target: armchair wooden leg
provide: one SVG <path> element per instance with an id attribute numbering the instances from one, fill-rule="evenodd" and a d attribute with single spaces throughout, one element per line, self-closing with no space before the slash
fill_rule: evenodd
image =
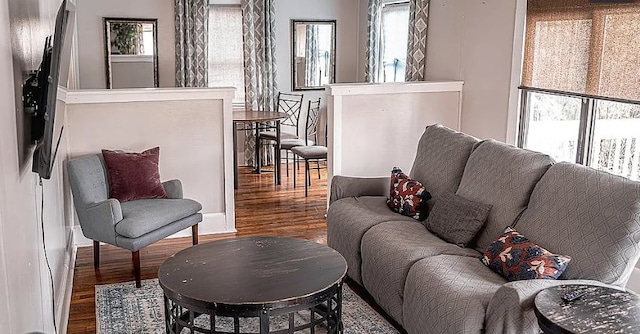
<path id="1" fill-rule="evenodd" d="M 138 251 L 132 252 L 132 258 L 134 266 L 134 271 L 136 283 L 136 288 L 140 288 L 141 286 L 141 281 L 140 264 L 140 260 L 139 249 Z"/>
<path id="2" fill-rule="evenodd" d="M 94 268 L 97 269 L 99 268 L 100 264 L 100 242 L 98 241 L 93 241 L 94 262 Z"/>
<path id="3" fill-rule="evenodd" d="M 198 224 L 196 224 L 192 226 L 192 243 L 193 245 L 197 245 L 199 243 L 198 232 Z"/>

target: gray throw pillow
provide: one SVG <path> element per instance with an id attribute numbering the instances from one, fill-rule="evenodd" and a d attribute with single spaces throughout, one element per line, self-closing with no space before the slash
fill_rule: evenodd
<path id="1" fill-rule="evenodd" d="M 424 223 L 427 229 L 444 240 L 462 247 L 466 247 L 474 238 L 484 225 L 492 205 L 472 201 L 454 194 L 445 194 L 438 198 L 427 219 Z"/>

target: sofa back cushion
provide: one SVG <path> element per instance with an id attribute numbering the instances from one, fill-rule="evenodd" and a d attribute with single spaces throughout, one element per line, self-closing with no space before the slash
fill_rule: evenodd
<path id="1" fill-rule="evenodd" d="M 413 166 L 410 173 L 410 177 L 421 182 L 433 198 L 427 202 L 430 211 L 435 202 L 442 193 L 454 193 L 458 187 L 466 164 L 473 147 L 479 140 L 473 137 L 450 129 L 440 124 L 435 124 L 427 127 L 418 144 L 416 156 Z"/>
<path id="2" fill-rule="evenodd" d="M 506 227 L 512 225 L 526 207 L 531 193 L 535 185 L 554 162 L 552 158 L 544 154 L 522 149 L 494 140 L 486 140 L 476 145 L 465 167 L 461 182 L 456 194 L 464 198 L 474 201 L 492 205 L 485 226 L 477 235 L 475 249 L 482 252 L 502 233 Z"/>
<path id="3" fill-rule="evenodd" d="M 622 287 L 626 284 L 640 253 L 640 183 L 605 172 L 570 163 L 558 163 L 550 168 L 536 186 L 532 194 L 528 208 L 523 213 L 516 225 L 517 230 L 543 247 L 553 252 L 571 256 L 572 259 L 561 278 L 572 279 L 592 279 Z"/>

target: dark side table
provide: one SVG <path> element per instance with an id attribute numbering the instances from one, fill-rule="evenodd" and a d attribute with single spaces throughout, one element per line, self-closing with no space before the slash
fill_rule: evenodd
<path id="1" fill-rule="evenodd" d="M 200 244 L 181 251 L 166 260 L 160 267 L 158 273 L 159 282 L 164 292 L 166 333 L 181 333 L 184 328 L 190 333 L 205 333 L 209 334 L 226 333 L 293 333 L 304 329 L 313 330 L 318 325 L 325 325 L 327 334 L 342 333 L 342 287 L 347 268 L 346 261 L 338 252 L 324 245 L 300 239 L 269 237 L 249 237 L 223 240 Z M 219 317 L 233 318 L 232 329 L 218 329 L 216 323 Z M 271 320 L 277 318 L 286 328 L 275 329 Z M 303 311 L 309 316 L 302 324 L 296 314 Z M 257 328 L 243 331 L 243 324 L 254 323 Z M 205 324 L 195 320 L 204 314 L 209 316 Z"/>
<path id="2" fill-rule="evenodd" d="M 540 327 L 543 332 L 548 334 L 557 333 L 640 333 L 640 297 L 631 293 L 606 287 L 587 285 L 562 285 L 544 289 L 536 296 L 534 310 Z M 561 298 L 566 292 L 582 291 L 586 293 L 572 302 L 565 302 Z"/>

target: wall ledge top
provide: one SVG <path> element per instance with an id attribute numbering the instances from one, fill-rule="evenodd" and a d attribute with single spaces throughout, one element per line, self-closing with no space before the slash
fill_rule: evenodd
<path id="1" fill-rule="evenodd" d="M 213 100 L 226 99 L 230 101 L 233 99 L 236 88 L 232 87 L 218 87 L 214 88 L 150 88 L 128 89 L 107 89 L 85 90 L 68 90 L 66 93 L 66 104 L 85 104 L 108 103 L 139 102 L 150 101 L 174 101 L 197 100 Z"/>
<path id="2" fill-rule="evenodd" d="M 462 81 L 422 81 L 420 82 L 390 83 L 349 83 L 326 85 L 325 90 L 329 96 L 352 95 L 371 95 L 390 94 L 413 93 L 425 93 L 448 92 L 461 92 L 464 82 Z"/>

